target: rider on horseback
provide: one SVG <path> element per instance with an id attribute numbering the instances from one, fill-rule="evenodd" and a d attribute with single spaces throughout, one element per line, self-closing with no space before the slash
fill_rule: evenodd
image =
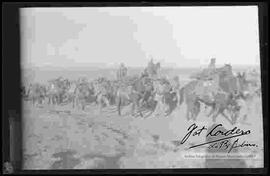
<path id="1" fill-rule="evenodd" d="M 158 75 L 158 74 L 160 67 L 160 63 L 156 63 L 156 64 L 153 63 L 153 59 L 152 58 L 148 64 L 147 69 L 146 68 L 147 73 L 151 78 L 159 76 Z"/>
<path id="2" fill-rule="evenodd" d="M 212 77 L 214 73 L 216 70 L 216 65 L 215 67 L 216 59 L 214 58 L 212 58 L 208 66 L 208 68 L 204 69 L 203 72 L 203 77 L 204 75 L 206 79 L 211 79 L 214 77 Z"/>
<path id="3" fill-rule="evenodd" d="M 208 64 L 208 69 L 215 69 L 215 67 L 216 59 L 214 58 L 212 58 L 209 65 Z"/>
<path id="4" fill-rule="evenodd" d="M 169 93 L 176 93 L 176 96 L 175 99 L 176 97 L 178 102 L 180 99 L 180 83 L 178 75 L 177 77 L 176 75 L 173 79 L 173 80 L 171 84 L 171 92 Z"/>
<path id="5" fill-rule="evenodd" d="M 208 80 L 213 78 L 211 77 L 215 74 L 216 70 L 215 64 L 216 60 L 215 58 L 212 58 L 209 65 L 208 66 L 208 67 L 203 69 L 203 70 L 196 73 L 191 76 L 191 78 L 194 78 L 198 80 Z"/>
<path id="6" fill-rule="evenodd" d="M 127 69 L 123 63 L 121 63 L 120 66 L 119 71 L 118 69 L 117 76 L 118 80 L 123 80 L 123 77 L 124 79 L 127 75 Z"/>
<path id="7" fill-rule="evenodd" d="M 141 74 L 141 78 L 148 77 L 149 77 L 149 75 L 147 71 L 147 69 L 144 69 L 142 73 Z"/>

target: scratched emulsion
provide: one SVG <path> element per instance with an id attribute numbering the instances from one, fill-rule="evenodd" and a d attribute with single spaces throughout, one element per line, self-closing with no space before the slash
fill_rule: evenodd
<path id="1" fill-rule="evenodd" d="M 258 10 L 257 6 L 229 7 L 163 7 L 130 7 L 22 8 L 20 12 L 20 23 L 22 53 L 21 66 L 22 73 L 23 137 L 23 169 L 43 170 L 50 169 L 135 169 L 176 168 L 239 168 L 263 168 L 264 156 L 262 104 L 258 20 Z M 219 154 L 228 154 L 226 150 L 210 148 L 213 143 L 204 144 L 216 138 L 205 137 L 214 124 L 223 124 L 219 129 L 223 131 L 231 130 L 235 127 L 240 130 L 250 130 L 250 134 L 228 139 L 231 146 L 237 139 L 239 145 L 245 142 L 256 146 L 239 146 L 233 149 L 230 154 L 240 155 L 251 154 L 256 158 L 233 158 L 221 159 L 204 157 Z M 197 130 L 204 126 L 208 130 L 203 130 L 200 134 L 192 133 L 185 142 L 180 143 L 192 125 L 198 126 Z M 217 138 L 227 137 L 220 134 Z"/>
<path id="2" fill-rule="evenodd" d="M 64 151 L 66 152 L 61 152 L 53 154 L 53 157 L 61 159 L 58 161 L 56 161 L 52 164 L 51 169 L 73 169 L 76 165 L 80 163 L 80 159 L 74 158 L 74 156 L 72 156 L 76 153 L 75 152 L 69 151 Z"/>
<path id="3" fill-rule="evenodd" d="M 184 145 L 179 144 L 181 140 L 187 132 L 188 127 L 195 122 L 187 121 L 185 117 L 185 105 L 175 109 L 172 114 L 166 117 L 159 117 L 135 118 L 128 115 L 119 117 L 115 111 L 111 112 L 105 108 L 103 113 L 100 117 L 92 113 L 95 109 L 94 105 L 88 106 L 84 113 L 73 110 L 68 105 L 59 107 L 52 107 L 45 105 L 41 108 L 34 108 L 26 102 L 24 108 L 28 108 L 28 115 L 24 116 L 25 120 L 24 125 L 24 134 L 25 138 L 24 149 L 24 169 L 83 169 L 106 168 L 182 168 L 243 167 L 260 167 L 263 163 L 263 150 L 262 135 L 260 131 L 259 119 L 250 112 L 248 121 L 251 125 L 237 123 L 238 129 L 251 129 L 251 135 L 238 137 L 240 141 L 246 140 L 257 143 L 259 148 L 242 148 L 236 149 L 242 152 L 248 152 L 257 154 L 258 158 L 249 160 L 237 159 L 191 159 L 183 157 L 187 152 L 200 153 L 210 153 L 214 150 L 207 150 L 207 146 L 203 146 L 192 149 L 186 149 L 190 146 L 201 143 L 206 142 L 206 130 L 199 136 L 191 136 Z M 213 125 L 211 119 L 206 116 L 203 108 L 196 123 L 199 127 L 205 125 L 210 129 Z M 229 130 L 233 128 L 222 116 L 218 116 L 217 123 L 223 124 L 222 130 Z M 71 110 L 71 114 L 64 112 L 54 113 L 59 109 Z M 122 110 L 129 112 L 128 106 Z M 258 108 L 253 110 L 259 111 Z"/>

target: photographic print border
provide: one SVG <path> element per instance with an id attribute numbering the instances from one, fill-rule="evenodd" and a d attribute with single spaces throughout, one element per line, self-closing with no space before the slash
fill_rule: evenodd
<path id="1" fill-rule="evenodd" d="M 123 174 L 132 173 L 139 174 L 143 173 L 168 174 L 190 173 L 201 174 L 203 173 L 208 174 L 216 173 L 231 174 L 235 173 L 258 174 L 266 174 L 268 171 L 269 136 L 268 131 L 269 128 L 268 123 L 269 112 L 268 103 L 269 105 L 268 96 L 269 85 L 268 74 L 269 69 L 268 46 L 268 7 L 266 2 L 245 2 L 241 3 L 237 2 L 230 2 L 222 3 L 214 2 L 196 3 L 192 2 L 188 3 L 166 2 L 162 3 L 146 2 L 122 2 L 112 2 L 108 3 L 102 2 L 92 2 L 94 3 L 78 2 L 74 3 L 70 2 L 53 2 L 39 3 L 35 2 L 27 3 L 17 3 L 19 2 L 9 3 L 5 2 L 3 5 L 3 20 L 2 27 L 3 31 L 2 36 L 3 37 L 2 44 L 3 55 L 2 66 L 3 70 L 2 85 L 3 104 L 2 123 L 2 165 L 6 173 L 27 174 L 111 174 Z M 264 138 L 264 168 L 257 168 L 233 169 L 229 168 L 213 169 L 116 169 L 108 169 L 78 170 L 21 170 L 22 149 L 21 145 L 22 141 L 22 132 L 21 128 L 22 118 L 22 113 L 20 93 L 21 74 L 20 65 L 20 31 L 19 8 L 26 7 L 104 7 L 108 6 L 113 7 L 123 6 L 121 7 L 132 6 L 233 6 L 236 5 L 254 5 L 258 6 L 259 11 L 259 28 L 260 50 L 260 60 L 263 102 L 263 116 Z"/>

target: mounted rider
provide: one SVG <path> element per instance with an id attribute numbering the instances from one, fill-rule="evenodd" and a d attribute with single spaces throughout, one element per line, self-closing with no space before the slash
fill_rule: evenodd
<path id="1" fill-rule="evenodd" d="M 154 116 L 158 116 L 162 114 L 163 113 L 165 113 L 166 109 L 164 95 L 165 93 L 170 91 L 170 89 L 169 84 L 165 78 L 161 78 L 154 81 L 154 94 L 155 92 L 154 100 L 157 102 L 156 107 L 154 112 Z"/>
<path id="2" fill-rule="evenodd" d="M 216 66 L 215 67 L 216 59 L 214 58 L 212 58 L 209 65 L 208 64 L 208 69 L 213 70 L 215 70 Z"/>
<path id="3" fill-rule="evenodd" d="M 176 96 L 178 102 L 180 99 L 180 83 L 179 76 L 175 76 L 172 81 L 171 84 L 171 89 L 170 93 L 176 93 Z M 179 105 L 178 103 L 177 105 Z"/>
<path id="4" fill-rule="evenodd" d="M 149 75 L 147 71 L 147 68 L 145 68 L 141 73 L 141 78 L 148 77 L 149 77 Z"/>
<path id="5" fill-rule="evenodd" d="M 219 76 L 216 71 L 217 71 L 216 66 L 216 60 L 215 58 L 211 58 L 210 62 L 207 68 L 204 69 L 200 72 L 196 74 L 195 78 L 199 81 L 198 84 L 194 90 L 194 93 L 200 97 L 205 97 L 205 96 L 211 99 L 213 99 L 214 94 L 218 91 L 219 87 Z"/>
<path id="6" fill-rule="evenodd" d="M 154 66 L 155 66 L 153 62 L 153 61 L 152 57 L 151 60 L 149 62 L 147 67 L 149 74 L 153 74 L 154 70 Z"/>
<path id="7" fill-rule="evenodd" d="M 77 84 L 79 85 L 83 85 L 81 84 L 85 85 L 83 84 L 88 84 L 88 81 L 86 77 L 82 76 L 78 79 Z"/>
<path id="8" fill-rule="evenodd" d="M 207 68 L 203 70 L 201 77 L 203 79 L 210 79 L 214 78 L 212 77 L 214 74 L 216 70 L 216 65 L 215 67 L 216 61 L 216 59 L 215 58 L 211 58 L 210 62 Z"/>
<path id="9" fill-rule="evenodd" d="M 118 71 L 117 72 L 117 79 L 119 80 L 123 80 L 127 75 L 127 69 L 123 63 L 121 63 Z"/>
<path id="10" fill-rule="evenodd" d="M 105 103 L 106 106 L 110 106 L 109 95 L 111 89 L 109 81 L 104 78 L 101 78 L 97 80 L 98 81 L 93 84 L 94 91 L 94 95 L 96 98 L 96 100 L 100 107 L 100 111 L 101 113 L 101 109 Z"/>
<path id="11" fill-rule="evenodd" d="M 151 60 L 150 60 L 146 69 L 148 75 L 152 78 L 157 78 L 159 75 L 160 63 L 158 63 L 154 64 L 152 57 Z"/>

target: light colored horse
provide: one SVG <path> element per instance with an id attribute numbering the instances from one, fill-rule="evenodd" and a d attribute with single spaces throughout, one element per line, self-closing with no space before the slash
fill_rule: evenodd
<path id="1" fill-rule="evenodd" d="M 124 106 L 128 105 L 133 101 L 132 98 L 131 94 L 136 92 L 133 92 L 132 87 L 131 85 L 127 86 L 119 86 L 118 90 L 117 88 L 116 97 L 116 102 L 118 114 L 119 116 L 122 115 L 121 112 L 121 107 Z M 132 114 L 134 113 L 134 109 L 135 107 L 133 104 L 132 109 Z"/>
<path id="2" fill-rule="evenodd" d="M 96 100 L 99 107 L 99 113 L 102 113 L 102 110 L 103 106 L 109 107 L 110 105 L 110 103 L 109 96 L 112 90 L 109 84 L 109 82 L 107 82 L 103 81 L 103 82 L 95 84 L 94 88 L 95 92 Z"/>
<path id="3" fill-rule="evenodd" d="M 49 84 L 47 88 L 48 104 L 54 104 L 52 105 L 58 104 L 60 96 L 59 98 L 59 89 L 56 84 L 55 81 L 49 81 Z"/>
<path id="4" fill-rule="evenodd" d="M 71 81 L 70 84 L 70 86 L 66 93 L 68 101 L 69 102 L 73 103 L 72 104 L 73 109 L 75 106 L 75 91 L 77 86 L 77 82 L 75 81 Z"/>
<path id="5" fill-rule="evenodd" d="M 155 95 L 154 99 L 157 103 L 153 114 L 154 116 L 158 116 L 162 114 L 166 115 L 165 112 L 168 107 L 167 108 L 164 100 L 164 93 L 168 90 L 165 90 L 169 88 L 164 84 L 160 82 L 162 81 L 158 80 L 154 80 L 154 83 L 153 81 Z"/>

